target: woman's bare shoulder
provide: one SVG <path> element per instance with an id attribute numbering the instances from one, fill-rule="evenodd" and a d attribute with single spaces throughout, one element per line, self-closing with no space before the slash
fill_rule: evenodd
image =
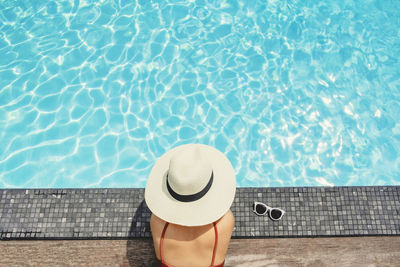
<path id="1" fill-rule="evenodd" d="M 218 227 L 224 229 L 231 230 L 235 227 L 234 226 L 235 221 L 234 216 L 231 210 L 228 210 L 226 214 L 221 218 L 217 221 Z"/>
<path id="2" fill-rule="evenodd" d="M 156 233 L 161 232 L 166 222 L 160 218 L 153 214 L 152 213 L 150 220 L 150 226 L 153 233 L 156 232 Z"/>

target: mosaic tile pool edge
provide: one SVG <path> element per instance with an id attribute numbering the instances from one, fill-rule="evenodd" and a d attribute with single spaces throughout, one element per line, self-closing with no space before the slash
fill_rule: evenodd
<path id="1" fill-rule="evenodd" d="M 292 237 L 395 235 L 400 235 L 400 186 L 372 186 L 370 187 L 295 187 L 273 188 L 238 188 L 232 209 L 236 219 L 233 238 Z M 21 239 L 105 239 L 151 238 L 149 225 L 150 213 L 143 199 L 144 189 L 132 188 L 128 189 L 0 189 L 0 240 Z M 286 212 L 281 221 L 272 221 L 266 216 L 256 216 L 252 211 L 252 204 L 254 200 L 264 202 L 270 206 L 283 208 Z"/>

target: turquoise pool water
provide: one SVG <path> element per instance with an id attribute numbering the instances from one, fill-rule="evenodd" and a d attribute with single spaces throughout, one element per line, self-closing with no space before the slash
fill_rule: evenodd
<path id="1" fill-rule="evenodd" d="M 400 181 L 400 12 L 398 1 L 332 1 L 161 1 L 30 1 L 0 1 L 0 188 L 37 187 L 143 187 L 154 161 L 172 147 L 186 143 L 202 143 L 212 145 L 226 153 L 235 168 L 239 186 L 398 185 Z"/>

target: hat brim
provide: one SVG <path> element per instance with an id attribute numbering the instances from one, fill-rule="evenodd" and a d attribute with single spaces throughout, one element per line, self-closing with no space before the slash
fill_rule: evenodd
<path id="1" fill-rule="evenodd" d="M 224 215 L 230 208 L 234 199 L 236 188 L 236 182 L 234 170 L 230 162 L 225 155 L 216 149 L 210 146 L 198 144 L 187 144 L 175 148 L 167 152 L 158 159 L 150 173 L 145 190 L 145 200 L 152 213 L 164 220 L 171 223 L 187 226 L 196 226 L 205 225 L 216 221 Z M 169 194 L 166 183 L 166 177 L 168 170 L 171 156 L 175 153 L 194 145 L 198 147 L 207 157 L 213 168 L 214 179 L 212 185 L 207 194 L 197 201 L 187 202 L 181 202 L 175 199 Z"/>

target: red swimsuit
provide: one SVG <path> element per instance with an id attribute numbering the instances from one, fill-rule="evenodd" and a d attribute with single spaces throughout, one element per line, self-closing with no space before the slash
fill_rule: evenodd
<path id="1" fill-rule="evenodd" d="M 167 222 L 164 227 L 161 238 L 160 243 L 160 254 L 161 260 L 159 260 L 159 266 L 162 267 L 173 267 L 173 266 L 166 263 L 163 258 L 163 244 L 165 233 L 169 224 L 168 222 Z M 215 258 L 218 241 L 218 233 L 215 221 L 213 224 L 215 232 L 215 242 L 213 251 L 212 260 L 210 267 L 223 267 L 225 261 L 223 262 L 219 265 L 214 265 Z"/>

